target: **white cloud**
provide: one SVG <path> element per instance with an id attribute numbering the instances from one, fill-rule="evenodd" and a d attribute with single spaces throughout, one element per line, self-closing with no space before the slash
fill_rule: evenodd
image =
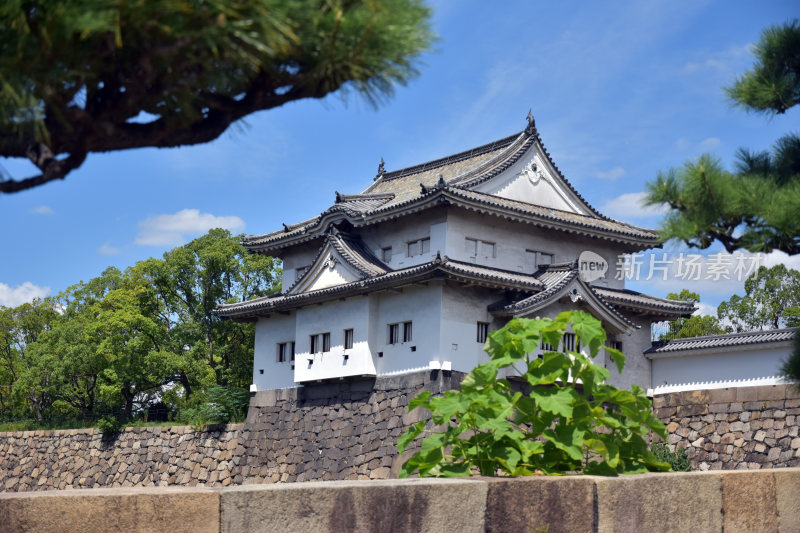
<path id="1" fill-rule="evenodd" d="M 106 255 L 116 255 L 120 253 L 120 250 L 109 243 L 104 243 L 97 250 L 99 254 Z"/>
<path id="2" fill-rule="evenodd" d="M 643 202 L 646 195 L 645 191 L 636 193 L 625 193 L 618 197 L 607 202 L 602 206 L 601 211 L 608 216 L 622 220 L 639 219 L 665 215 L 669 209 L 665 206 L 645 206 Z"/>
<path id="3" fill-rule="evenodd" d="M 692 314 L 699 316 L 717 316 L 717 307 L 703 302 L 699 302 L 695 305 L 699 308 Z"/>
<path id="4" fill-rule="evenodd" d="M 41 205 L 31 210 L 31 213 L 39 215 L 53 215 L 54 213 L 53 209 L 48 206 L 44 205 Z"/>
<path id="5" fill-rule="evenodd" d="M 198 236 L 213 228 L 223 228 L 235 232 L 241 231 L 245 225 L 244 221 L 240 218 L 235 216 L 216 216 L 209 213 L 201 213 L 196 209 L 184 209 L 175 214 L 153 215 L 138 223 L 139 232 L 135 240 L 136 244 L 146 246 L 175 246 L 183 244 L 189 237 Z"/>
<path id="6" fill-rule="evenodd" d="M 625 175 L 626 173 L 625 169 L 621 167 L 615 167 L 610 170 L 605 172 L 597 172 L 595 175 L 597 178 L 611 180 L 615 180 Z"/>
<path id="7" fill-rule="evenodd" d="M 715 137 L 709 137 L 700 142 L 698 145 L 699 148 L 705 150 L 714 148 L 718 147 L 721 143 L 720 139 Z"/>
<path id="8" fill-rule="evenodd" d="M 731 46 L 726 50 L 714 52 L 707 57 L 694 61 L 690 61 L 685 64 L 683 70 L 688 73 L 693 73 L 715 71 L 725 72 L 734 70 L 736 65 L 738 65 L 745 55 L 751 53 L 751 44 Z"/>
<path id="9" fill-rule="evenodd" d="M 0 283 L 0 306 L 15 307 L 31 301 L 36 298 L 44 298 L 49 292 L 51 287 L 41 287 L 27 281 L 22 284 L 14 288 L 4 283 Z"/>

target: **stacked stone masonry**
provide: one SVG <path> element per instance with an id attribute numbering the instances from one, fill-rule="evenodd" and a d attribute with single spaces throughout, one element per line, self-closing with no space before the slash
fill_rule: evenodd
<path id="1" fill-rule="evenodd" d="M 738 470 L 800 466 L 800 393 L 792 385 L 775 385 L 691 391 L 654 396 L 654 412 L 667 426 L 669 434 L 668 441 L 671 448 L 686 448 L 693 468 L 703 470 Z"/>
<path id="2" fill-rule="evenodd" d="M 96 429 L 33 431 L 0 434 L 0 492 L 109 487 L 200 486 L 220 487 L 245 484 L 319 480 L 381 479 L 393 477 L 411 451 L 399 457 L 396 448 L 396 441 L 409 425 L 421 419 L 419 411 L 407 413 L 408 401 L 423 389 L 438 392 L 457 386 L 464 375 L 454 373 L 426 372 L 382 379 L 318 384 L 299 388 L 259 392 L 252 398 L 247 423 L 216 427 L 198 431 L 186 426 L 127 428 L 114 438 L 107 439 Z"/>
<path id="3" fill-rule="evenodd" d="M 394 477 L 413 449 L 398 455 L 395 445 L 405 428 L 421 419 L 421 411 L 407 412 L 408 401 L 423 390 L 439 392 L 457 387 L 464 375 L 438 372 L 425 372 L 381 379 L 317 384 L 299 388 L 259 392 L 252 398 L 247 423 L 209 428 L 201 432 L 185 426 L 128 428 L 112 439 L 105 439 L 97 429 L 0 433 L 0 492 L 18 492 L 60 489 L 111 487 L 196 486 L 220 487 L 250 484 L 301 481 L 380 479 Z M 694 469 L 753 469 L 800 466 L 800 394 L 785 386 L 682 392 L 654 397 L 655 413 L 668 425 L 670 446 L 687 447 Z"/>

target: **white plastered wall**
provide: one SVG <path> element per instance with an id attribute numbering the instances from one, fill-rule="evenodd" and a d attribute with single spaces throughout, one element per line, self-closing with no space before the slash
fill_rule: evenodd
<path id="1" fill-rule="evenodd" d="M 792 347 L 792 342 L 780 342 L 720 348 L 709 350 L 690 350 L 652 355 L 652 394 L 660 394 L 685 390 L 709 389 L 729 387 L 778 384 L 782 382 L 781 362 L 790 354 Z"/>
<path id="2" fill-rule="evenodd" d="M 298 309 L 296 331 L 297 341 L 294 381 L 303 382 L 359 375 L 375 375 L 375 367 L 369 345 L 369 322 L 371 299 L 365 296 L 357 296 L 343 300 L 338 300 L 320 305 L 312 305 Z M 322 333 L 330 333 L 330 351 L 324 352 L 310 353 L 310 336 L 319 334 L 322 343 Z M 344 349 L 344 329 L 354 329 L 353 349 Z"/>
<path id="3" fill-rule="evenodd" d="M 535 227 L 528 224 L 506 221 L 497 217 L 454 209 L 450 209 L 447 220 L 447 241 L 443 251 L 448 257 L 467 262 L 471 262 L 517 272 L 530 273 L 534 271 L 533 265 L 527 263 L 526 250 L 531 250 L 552 254 L 556 263 L 575 261 L 583 250 L 590 250 L 602 256 L 609 265 L 609 270 L 604 277 L 591 284 L 613 288 L 624 288 L 624 280 L 615 280 L 614 271 L 620 251 L 620 245 L 575 234 Z M 479 239 L 489 242 L 495 243 L 495 258 L 479 257 L 475 258 L 466 253 L 465 238 Z"/>
<path id="4" fill-rule="evenodd" d="M 492 325 L 493 318 L 487 310 L 488 306 L 502 298 L 503 292 L 488 289 L 471 287 L 461 288 L 450 285 L 443 287 L 442 330 L 438 357 L 438 361 L 451 361 L 453 371 L 469 372 L 480 363 L 488 361 L 488 356 L 483 349 L 484 343 L 477 342 L 477 322 L 485 322 L 490 324 L 489 332 L 496 328 Z"/>
<path id="5" fill-rule="evenodd" d="M 295 312 L 288 315 L 274 314 L 264 318 L 260 318 L 256 324 L 255 330 L 253 383 L 258 390 L 278 389 L 294 386 L 294 371 L 287 355 L 287 362 L 277 362 L 277 343 L 295 341 L 296 317 Z"/>

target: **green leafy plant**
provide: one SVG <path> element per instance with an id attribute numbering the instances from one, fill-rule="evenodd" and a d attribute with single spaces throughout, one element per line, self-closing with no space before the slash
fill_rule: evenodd
<path id="1" fill-rule="evenodd" d="M 208 391 L 206 402 L 195 409 L 186 409 L 182 418 L 196 428 L 206 424 L 225 424 L 243 420 L 246 416 L 249 399 L 249 391 L 235 387 L 213 386 Z"/>
<path id="2" fill-rule="evenodd" d="M 427 429 L 428 421 L 422 421 L 410 427 L 397 443 L 401 454 L 417 438 L 427 433 L 420 448 L 401 468 L 400 478 L 417 472 L 422 476 L 467 476 L 477 472 L 483 476 L 580 473 L 608 475 L 670 469 L 669 465 L 658 460 L 650 451 L 644 437 L 650 432 L 666 439 L 666 427 L 652 414 L 651 403 L 641 388 L 634 386 L 629 392 L 605 383 L 611 374 L 591 361 L 603 347 L 621 372 L 625 356 L 618 350 L 605 346 L 606 334 L 598 320 L 581 311 L 560 313 L 555 319 L 513 319 L 503 328 L 490 334 L 486 346 L 491 361 L 479 365 L 462 380 L 460 391 L 448 391 L 438 397 L 427 391 L 410 400 L 409 409 L 422 408 L 431 412 L 434 429 Z M 557 346 L 570 327 L 589 355 L 576 351 L 546 352 L 540 357 L 532 355 L 542 343 Z M 516 391 L 508 379 L 498 377 L 498 371 L 509 368 L 518 373 L 527 392 Z"/>
<path id="3" fill-rule="evenodd" d="M 100 418 L 97 422 L 97 427 L 105 438 L 110 438 L 116 435 L 122 429 L 122 425 L 120 421 L 114 416 L 109 415 Z"/>
<path id="4" fill-rule="evenodd" d="M 691 466 L 688 454 L 685 448 L 676 448 L 676 451 L 671 451 L 667 445 L 663 443 L 653 443 L 650 447 L 651 451 L 658 460 L 669 464 L 674 471 L 679 472 L 686 472 L 691 471 Z"/>

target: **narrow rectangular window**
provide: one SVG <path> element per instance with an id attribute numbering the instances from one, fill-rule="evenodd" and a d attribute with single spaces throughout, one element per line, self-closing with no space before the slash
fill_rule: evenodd
<path id="1" fill-rule="evenodd" d="M 548 343 L 544 343 L 544 341 L 541 345 L 544 352 L 551 352 L 555 351 L 553 345 Z"/>
<path id="2" fill-rule="evenodd" d="M 389 324 L 388 329 L 388 344 L 397 344 L 399 341 L 399 324 Z"/>
<path id="3" fill-rule="evenodd" d="M 322 351 L 325 352 L 329 352 L 330 350 L 330 334 L 331 333 L 327 332 L 322 334 Z"/>
<path id="4" fill-rule="evenodd" d="M 291 361 L 295 361 L 295 343 L 293 340 L 290 344 L 290 353 Z"/>
<path id="5" fill-rule="evenodd" d="M 320 338 L 319 334 L 315 334 L 310 336 L 310 353 L 314 354 L 318 352 L 320 347 L 320 343 L 319 342 Z"/>
<path id="6" fill-rule="evenodd" d="M 489 324 L 485 322 L 477 322 L 477 339 L 476 337 L 477 342 L 482 344 L 486 342 L 488 331 Z"/>
<path id="7" fill-rule="evenodd" d="M 610 347 L 611 347 L 617 350 L 622 351 L 623 349 L 623 343 L 620 341 L 612 341 L 609 343 Z"/>
<path id="8" fill-rule="evenodd" d="M 577 351 L 579 348 L 579 344 L 576 343 L 576 337 L 574 333 L 565 333 L 563 337 L 563 352 L 570 351 Z"/>
<path id="9" fill-rule="evenodd" d="M 423 255 L 431 253 L 430 252 L 430 238 L 425 238 L 420 241 L 421 243 L 421 252 Z"/>
<path id="10" fill-rule="evenodd" d="M 352 349 L 353 347 L 353 329 L 345 329 L 344 332 L 344 349 Z"/>
<path id="11" fill-rule="evenodd" d="M 392 247 L 384 247 L 381 251 L 381 258 L 384 263 L 388 263 L 391 261 L 392 253 Z"/>
<path id="12" fill-rule="evenodd" d="M 412 339 L 412 322 L 410 321 L 408 322 L 404 322 L 403 325 L 403 342 L 410 342 Z"/>
<path id="13" fill-rule="evenodd" d="M 465 251 L 469 257 L 477 257 L 478 245 L 477 239 L 465 238 Z"/>
<path id="14" fill-rule="evenodd" d="M 277 343 L 276 362 L 281 363 L 286 361 L 286 355 L 287 343 L 283 342 L 284 343 Z"/>

